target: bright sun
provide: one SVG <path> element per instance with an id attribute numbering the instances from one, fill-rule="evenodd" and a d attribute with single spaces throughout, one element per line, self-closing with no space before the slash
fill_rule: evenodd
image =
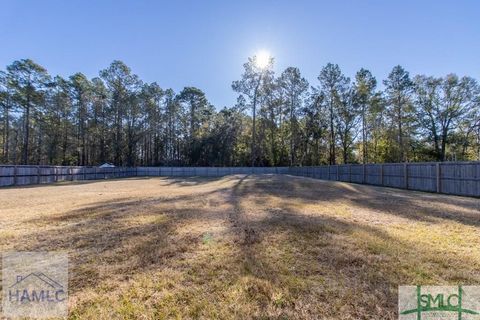
<path id="1" fill-rule="evenodd" d="M 269 65 L 271 57 L 268 51 L 264 50 L 260 50 L 255 56 L 255 64 L 258 68 L 263 69 L 267 67 Z"/>

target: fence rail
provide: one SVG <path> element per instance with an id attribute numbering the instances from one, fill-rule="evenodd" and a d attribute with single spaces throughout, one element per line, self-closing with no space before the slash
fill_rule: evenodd
<path id="1" fill-rule="evenodd" d="M 402 163 L 380 164 L 355 164 L 309 167 L 152 167 L 121 167 L 109 168 L 62 166 L 12 165 L 0 165 L 0 186 L 10 186 L 49 183 L 63 181 L 91 180 L 143 176 L 170 176 L 174 177 L 189 176 L 197 176 L 216 177 L 234 174 L 286 174 L 309 177 L 319 179 L 348 182 L 422 191 L 468 196 L 480 197 L 480 162 L 443 162 L 441 163 Z"/>

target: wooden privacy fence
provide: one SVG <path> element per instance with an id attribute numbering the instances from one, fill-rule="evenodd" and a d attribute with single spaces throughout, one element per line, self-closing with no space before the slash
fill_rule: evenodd
<path id="1" fill-rule="evenodd" d="M 92 167 L 70 166 L 14 165 L 0 165 L 0 186 L 8 186 L 53 183 L 59 181 L 68 181 L 91 180 L 128 177 L 145 176 L 170 176 L 174 177 L 197 176 L 216 177 L 234 174 L 288 174 L 289 167 L 183 167 L 120 167 L 106 168 Z"/>
<path id="2" fill-rule="evenodd" d="M 138 176 L 197 176 L 216 177 L 234 174 L 289 174 L 289 167 L 138 167 L 137 170 Z"/>
<path id="3" fill-rule="evenodd" d="M 480 162 L 444 162 L 440 163 L 403 163 L 381 164 L 355 164 L 309 167 L 292 167 L 288 170 L 291 175 L 302 176 L 326 180 L 331 180 L 373 185 L 405 189 L 459 195 L 480 197 Z"/>
<path id="4" fill-rule="evenodd" d="M 0 186 L 28 185 L 33 184 L 40 184 L 51 183 L 59 181 L 69 181 L 88 180 L 107 179 L 112 178 L 131 177 L 136 176 L 136 168 L 117 167 L 109 168 L 70 166 L 14 165 L 0 165 Z"/>
<path id="5" fill-rule="evenodd" d="M 406 189 L 469 196 L 480 197 L 480 162 L 444 162 L 442 163 L 404 163 L 382 164 L 354 164 L 312 167 L 159 167 L 139 167 L 133 168 L 123 167 L 105 168 L 93 167 L 18 165 L 0 165 L 0 186 L 26 185 L 62 181 L 91 180 L 143 176 L 164 176 L 168 177 L 197 176 L 216 177 L 234 174 L 287 174 L 327 180 L 341 181 Z"/>

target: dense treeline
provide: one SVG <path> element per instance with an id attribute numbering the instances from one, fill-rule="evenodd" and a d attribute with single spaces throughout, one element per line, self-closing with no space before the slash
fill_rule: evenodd
<path id="1" fill-rule="evenodd" d="M 155 83 L 143 83 L 123 62 L 115 61 L 97 77 L 90 79 L 79 72 L 66 79 L 59 76 L 51 77 L 45 68 L 28 59 L 13 62 L 0 72 L 0 142 L 1 146 L 0 163 L 31 164 L 94 165 L 106 162 L 127 166 L 140 165 L 258 166 L 417 161 L 480 160 L 480 88 L 474 79 L 451 74 L 441 78 L 420 75 L 413 77 L 400 66 L 394 67 L 380 89 L 377 81 L 368 70 L 360 69 L 352 80 L 344 75 L 337 64 L 328 64 L 322 68 L 315 82 L 310 85 L 297 68 L 289 67 L 277 76 L 272 69 L 273 59 L 261 68 L 254 56 L 244 66 L 244 74 L 231 87 L 240 94 L 234 106 L 216 109 L 199 88 L 187 87 L 177 94 L 171 89 L 164 89 Z"/>

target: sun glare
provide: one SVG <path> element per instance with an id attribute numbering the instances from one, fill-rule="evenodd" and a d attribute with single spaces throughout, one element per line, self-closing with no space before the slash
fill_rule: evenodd
<path id="1" fill-rule="evenodd" d="M 255 63 L 258 68 L 263 69 L 267 67 L 269 65 L 271 57 L 268 51 L 262 50 L 263 51 L 259 51 L 255 56 Z"/>

